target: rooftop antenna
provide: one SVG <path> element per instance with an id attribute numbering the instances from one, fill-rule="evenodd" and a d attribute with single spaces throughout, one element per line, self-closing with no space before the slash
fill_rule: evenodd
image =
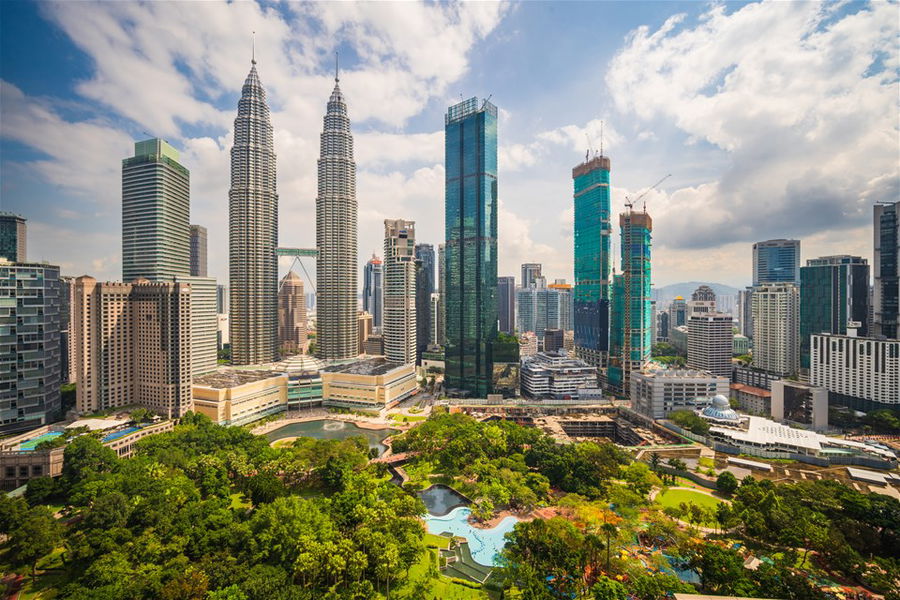
<path id="1" fill-rule="evenodd" d="M 603 156 L 603 122 L 601 119 L 600 126 L 600 156 Z"/>
<path id="2" fill-rule="evenodd" d="M 587 149 L 585 161 L 586 162 L 590 159 L 590 154 L 594 151 L 592 141 L 589 133 L 586 129 L 585 133 L 588 144 L 588 151 Z"/>
<path id="3" fill-rule="evenodd" d="M 486 106 L 487 102 L 488 103 L 492 96 L 490 93 L 488 97 L 484 99 L 481 109 L 483 110 Z"/>
<path id="4" fill-rule="evenodd" d="M 251 62 L 254 66 L 256 64 L 255 57 L 255 31 L 252 31 L 252 57 Z"/>
<path id="5" fill-rule="evenodd" d="M 339 81 L 339 53 L 337 50 L 335 53 L 335 82 L 338 83 Z"/>

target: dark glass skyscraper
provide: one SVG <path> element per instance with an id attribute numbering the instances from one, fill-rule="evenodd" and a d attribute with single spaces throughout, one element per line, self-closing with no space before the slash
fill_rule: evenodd
<path id="1" fill-rule="evenodd" d="M 900 201 L 889 204 L 879 204 L 874 206 L 874 277 L 875 281 L 873 298 L 874 304 L 874 334 L 896 339 L 900 336 Z"/>
<path id="2" fill-rule="evenodd" d="M 366 264 L 364 268 L 363 303 L 363 309 L 373 315 L 373 327 L 380 331 L 382 326 L 383 302 L 383 261 L 373 254 L 373 255 Z"/>
<path id="3" fill-rule="evenodd" d="M 499 331 L 509 334 L 514 333 L 515 327 L 515 303 L 516 297 L 515 280 L 514 276 L 503 276 L 498 278 L 498 307 Z"/>
<path id="4" fill-rule="evenodd" d="M 430 244 L 417 244 L 415 248 L 416 266 L 416 358 L 417 364 L 421 362 L 422 351 L 425 351 L 433 335 L 432 326 L 431 296 L 435 289 L 435 256 L 434 247 Z"/>
<path id="5" fill-rule="evenodd" d="M 611 163 L 608 157 L 600 155 L 592 158 L 574 168 L 572 172 L 574 187 L 574 273 L 575 277 L 574 302 L 574 341 L 576 354 L 591 365 L 601 366 L 603 355 L 609 350 L 609 298 L 611 257 L 610 252 L 610 173 Z"/>
<path id="6" fill-rule="evenodd" d="M 864 258 L 843 255 L 817 258 L 808 260 L 806 265 L 800 269 L 800 366 L 804 369 L 810 369 L 811 335 L 823 333 L 847 334 L 848 322 L 858 322 L 857 335 L 867 336 L 869 266 Z"/>
<path id="7" fill-rule="evenodd" d="M 268 362 L 277 359 L 277 334 L 278 324 L 277 301 L 278 283 L 276 254 L 278 231 L 278 196 L 276 190 L 276 159 L 273 143 L 273 133 L 265 92 L 257 73 L 254 59 L 251 69 L 244 83 L 234 126 L 234 144 L 231 150 L 231 187 L 229 195 L 230 340 L 233 364 L 244 365 Z M 188 267 L 188 230 L 185 216 L 185 267 Z"/>
<path id="8" fill-rule="evenodd" d="M 5 258 L 11 262 L 26 262 L 26 219 L 22 216 L 6 212 L 0 212 L 0 257 Z"/>
<path id="9" fill-rule="evenodd" d="M 775 239 L 753 243 L 753 286 L 784 282 L 799 283 L 800 253 L 800 240 Z"/>
<path id="10" fill-rule="evenodd" d="M 481 103 L 474 97 L 449 108 L 445 118 L 445 284 L 446 310 L 445 384 L 447 389 L 483 398 L 492 391 L 492 345 L 497 336 L 497 216 L 498 212 L 497 191 L 497 107 L 485 100 Z"/>

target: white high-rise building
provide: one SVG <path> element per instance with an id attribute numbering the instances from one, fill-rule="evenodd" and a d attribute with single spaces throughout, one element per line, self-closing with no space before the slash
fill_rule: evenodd
<path id="1" fill-rule="evenodd" d="M 274 152 L 273 133 L 264 89 L 257 74 L 256 61 L 252 59 L 252 67 L 243 86 L 234 127 L 234 144 L 231 150 L 231 185 L 229 196 L 230 336 L 233 365 L 245 365 L 269 362 L 277 359 L 277 262 L 275 253 L 278 236 L 278 197 L 276 189 L 276 156 Z"/>
<path id="2" fill-rule="evenodd" d="M 184 276 L 177 276 L 169 280 L 179 284 L 184 283 L 189 284 L 190 288 L 190 363 L 191 375 L 195 377 L 217 369 L 218 330 L 217 299 L 217 284 L 215 278 Z"/>
<path id="3" fill-rule="evenodd" d="M 356 194 L 356 167 L 353 156 L 353 142 L 347 108 L 336 73 L 335 86 L 328 102 L 323 131 L 320 138 L 320 157 L 318 161 L 318 193 L 316 201 L 316 235 L 318 251 L 317 270 L 317 330 L 316 355 L 325 360 L 338 360 L 356 357 L 359 353 L 357 319 L 357 292 L 358 212 Z"/>
<path id="4" fill-rule="evenodd" d="M 414 246 L 415 248 L 415 223 L 411 221 L 385 219 L 384 265 L 384 320 L 383 324 L 384 346 L 384 354 L 388 360 L 403 363 L 414 363 L 416 359 L 416 276 Z"/>
<path id="5" fill-rule="evenodd" d="M 856 410 L 869 411 L 884 408 L 900 408 L 900 340 L 864 338 L 858 338 L 853 335 L 813 334 L 811 346 L 810 383 L 814 386 L 820 386 L 829 390 L 829 403 L 848 406 Z"/>
<path id="6" fill-rule="evenodd" d="M 644 371 L 632 373 L 631 378 L 630 398 L 635 411 L 655 419 L 667 418 L 670 413 L 680 410 L 693 410 L 697 405 L 697 399 L 705 401 L 718 395 L 729 396 L 730 377 L 714 375 L 708 371 L 684 369 L 649 369 Z"/>
<path id="7" fill-rule="evenodd" d="M 794 376 L 798 371 L 800 363 L 799 312 L 800 297 L 798 285 L 791 283 L 779 283 L 759 286 L 754 288 L 752 296 L 752 315 L 754 327 L 753 367 L 784 377 Z"/>
<path id="8" fill-rule="evenodd" d="M 719 376 L 730 377 L 731 373 L 733 341 L 732 325 L 733 321 L 731 315 L 713 312 L 693 316 L 688 319 L 688 351 L 687 366 L 693 369 L 705 370 Z"/>

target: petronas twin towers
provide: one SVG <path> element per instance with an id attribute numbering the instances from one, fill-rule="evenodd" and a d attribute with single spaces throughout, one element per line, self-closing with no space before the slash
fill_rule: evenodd
<path id="1" fill-rule="evenodd" d="M 277 359 L 277 305 L 278 275 L 276 251 L 278 244 L 278 197 L 276 189 L 276 160 L 273 144 L 273 132 L 264 89 L 258 77 L 255 58 L 243 87 L 234 129 L 234 144 L 231 150 L 231 188 L 229 192 L 230 290 L 230 331 L 233 365 L 261 364 Z M 317 355 L 326 360 L 353 358 L 359 353 L 357 331 L 357 224 L 356 167 L 353 158 L 353 142 L 347 110 L 336 73 L 335 86 L 327 105 L 318 163 L 318 193 L 316 202 L 317 266 Z"/>

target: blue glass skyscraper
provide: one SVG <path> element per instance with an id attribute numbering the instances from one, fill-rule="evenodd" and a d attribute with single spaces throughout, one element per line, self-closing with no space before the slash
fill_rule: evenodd
<path id="1" fill-rule="evenodd" d="M 610 215 L 610 158 L 601 155 L 594 157 L 575 167 L 572 172 L 574 188 L 574 273 L 575 277 L 574 302 L 574 341 L 576 354 L 583 360 L 595 366 L 601 366 L 603 355 L 608 351 L 609 338 L 610 238 L 611 234 Z"/>
<path id="2" fill-rule="evenodd" d="M 445 118 L 445 287 L 446 309 L 445 384 L 448 391 L 483 397 L 491 392 L 492 370 L 492 343 L 496 340 L 498 315 L 497 304 L 497 107 L 486 100 L 480 103 L 475 96 L 449 108 Z"/>
<path id="3" fill-rule="evenodd" d="M 789 282 L 799 284 L 800 280 L 800 240 L 775 239 L 753 243 L 753 285 L 757 286 L 772 283 Z"/>

